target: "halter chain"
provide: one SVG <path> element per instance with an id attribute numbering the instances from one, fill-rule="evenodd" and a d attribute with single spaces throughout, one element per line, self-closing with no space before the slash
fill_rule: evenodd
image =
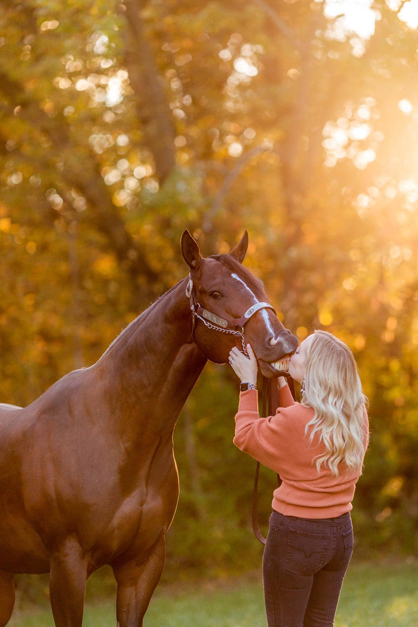
<path id="1" fill-rule="evenodd" d="M 243 352 L 248 358 L 249 356 L 247 350 L 246 350 L 244 334 L 243 330 L 241 331 L 219 327 L 211 323 L 206 320 L 195 311 L 192 308 L 192 312 L 195 317 L 202 321 L 207 328 L 223 333 L 233 335 L 237 337 L 241 337 L 241 340 Z"/>
<path id="2" fill-rule="evenodd" d="M 193 282 L 190 277 L 186 289 L 186 295 L 190 302 L 190 306 L 193 317 L 192 335 L 194 339 L 195 318 L 199 319 L 209 329 L 222 333 L 232 335 L 236 337 L 241 337 L 242 350 L 245 355 L 249 357 L 246 347 L 244 333 L 244 326 L 258 310 L 269 308 L 275 311 L 272 305 L 266 302 L 260 302 L 251 306 L 235 324 L 205 309 L 196 301 L 195 296 Z M 233 326 L 238 328 L 226 328 L 229 326 Z M 209 322 L 208 318 L 214 322 Z"/>

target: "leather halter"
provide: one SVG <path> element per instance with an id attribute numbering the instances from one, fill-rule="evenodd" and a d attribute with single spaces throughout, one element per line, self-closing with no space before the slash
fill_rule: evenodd
<path id="1" fill-rule="evenodd" d="M 237 346 L 239 346 L 239 338 L 241 341 L 243 353 L 248 357 L 245 344 L 244 331 L 245 326 L 255 313 L 263 309 L 271 309 L 276 313 L 274 308 L 270 303 L 264 302 L 257 302 L 245 311 L 241 317 L 230 321 L 204 308 L 197 302 L 193 282 L 189 275 L 189 280 L 186 289 L 186 295 L 190 302 L 190 307 L 192 314 L 192 338 L 194 342 L 194 333 L 197 320 L 203 321 L 204 325 L 211 329 L 222 333 L 234 335 L 237 339 Z M 292 333 L 287 329 L 282 329 L 277 335 Z"/>

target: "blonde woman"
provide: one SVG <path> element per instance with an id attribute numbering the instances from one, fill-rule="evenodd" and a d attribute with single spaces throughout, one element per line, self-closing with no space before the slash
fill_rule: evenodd
<path id="1" fill-rule="evenodd" d="M 280 408 L 273 417 L 259 418 L 256 387 L 257 375 L 257 361 L 249 344 L 248 349 L 249 359 L 233 347 L 229 363 L 242 382 L 234 442 L 238 448 L 281 475 L 282 483 L 273 495 L 273 508 L 263 560 L 264 596 L 269 627 L 329 627 L 333 625 L 342 584 L 353 550 L 353 532 L 350 514 L 356 483 L 361 474 L 364 456 L 368 443 L 368 420 L 363 393 L 354 358 L 349 348 L 334 336 L 324 331 L 317 331 L 303 341 L 289 362 L 281 364 L 281 369 L 288 367 L 289 374 L 302 384 L 302 403 L 295 403 L 284 378 L 278 379 Z"/>

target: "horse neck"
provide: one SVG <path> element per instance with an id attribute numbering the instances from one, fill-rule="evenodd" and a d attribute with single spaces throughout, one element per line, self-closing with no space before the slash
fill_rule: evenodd
<path id="1" fill-rule="evenodd" d="M 179 414 L 206 362 L 205 358 L 191 339 L 191 314 L 189 302 L 185 294 L 187 279 L 184 279 L 163 296 L 132 323 L 115 341 L 97 363 L 101 378 L 107 381 L 106 395 L 111 405 L 115 405 L 112 413 L 117 416 L 122 431 L 135 438 L 135 431 L 142 436 L 148 432 L 159 435 L 165 432 L 169 433 L 173 430 Z"/>

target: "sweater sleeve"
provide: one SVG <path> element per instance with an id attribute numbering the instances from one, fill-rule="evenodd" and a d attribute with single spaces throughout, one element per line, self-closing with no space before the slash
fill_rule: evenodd
<path id="1" fill-rule="evenodd" d="M 238 411 L 235 417 L 236 423 L 235 436 L 233 442 L 240 450 L 248 454 L 261 463 L 279 473 L 288 448 L 289 430 L 289 424 L 288 409 L 280 407 L 274 416 L 259 418 L 258 406 L 257 402 L 258 398 L 257 391 L 249 390 L 241 393 Z"/>
<path id="2" fill-rule="evenodd" d="M 287 384 L 278 389 L 279 405 L 282 407 L 288 407 L 295 404 L 295 400 L 294 400 L 288 384 Z"/>

